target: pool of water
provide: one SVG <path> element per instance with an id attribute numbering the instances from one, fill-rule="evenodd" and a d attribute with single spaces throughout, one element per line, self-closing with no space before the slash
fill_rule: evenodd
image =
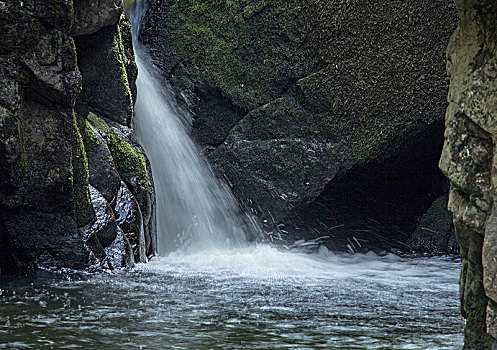
<path id="1" fill-rule="evenodd" d="M 26 277 L 0 281 L 0 348 L 17 349 L 31 348 L 100 349 L 163 349 L 168 348 L 209 349 L 257 349 L 280 348 L 313 349 L 461 349 L 464 322 L 459 313 L 458 286 L 459 263 L 449 258 L 409 258 L 390 255 L 381 257 L 373 254 L 357 255 L 335 255 L 323 248 L 316 254 L 288 253 L 266 246 L 255 246 L 247 248 L 187 255 L 175 254 L 155 259 L 132 270 L 92 275 L 40 272 Z"/>

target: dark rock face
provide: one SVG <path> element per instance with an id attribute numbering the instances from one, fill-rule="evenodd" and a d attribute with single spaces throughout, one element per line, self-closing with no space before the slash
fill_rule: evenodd
<path id="1" fill-rule="evenodd" d="M 453 254 L 458 254 L 459 248 L 455 235 L 453 223 L 453 214 L 447 209 L 448 193 L 436 199 L 431 206 L 423 216 L 418 225 L 409 242 L 414 251 L 421 253 L 426 252 L 444 253 Z"/>
<path id="2" fill-rule="evenodd" d="M 406 243 L 435 199 L 447 191 L 446 182 L 437 167 L 443 141 L 443 123 L 447 85 L 444 58 L 446 45 L 457 21 L 455 6 L 448 1 L 339 1 L 263 0 L 222 2 L 189 0 L 181 1 L 149 1 L 150 7 L 139 39 L 146 45 L 176 92 L 178 102 L 194 116 L 193 135 L 204 149 L 212 162 L 229 181 L 237 197 L 270 224 L 284 223 L 292 238 L 314 238 L 318 236 L 330 236 L 327 244 L 340 250 L 352 239 L 359 241 L 352 249 L 368 248 L 397 240 L 399 248 L 410 250 Z"/>
<path id="3" fill-rule="evenodd" d="M 127 267 L 135 261 L 144 261 L 155 252 L 155 198 L 149 163 L 130 130 L 136 74 L 130 39 L 129 24 L 120 21 L 122 10 L 121 0 L 97 1 L 24 0 L 0 3 L 0 99 L 0 274 L 10 273 L 39 266 L 85 269 Z M 140 224 L 124 232 L 116 216 L 118 207 L 126 205 L 117 195 L 124 189 L 130 193 L 126 199 L 135 209 L 128 218 Z M 121 36 L 122 31 L 126 32 L 124 42 Z"/>
<path id="4" fill-rule="evenodd" d="M 78 98 L 78 108 L 83 109 L 87 108 L 94 113 L 108 120 L 115 121 L 123 125 L 129 125 L 133 111 L 131 91 L 129 87 L 126 69 L 128 58 L 122 43 L 120 26 L 111 26 L 103 28 L 94 34 L 75 38 L 76 49 L 78 54 L 78 65 L 83 77 L 83 84 L 81 92 Z M 109 80 L 101 79 L 104 71 L 106 76 L 115 78 Z"/>
<path id="5" fill-rule="evenodd" d="M 73 0 L 74 6 L 74 22 L 70 32 L 72 36 L 91 34 L 98 31 L 103 28 L 109 26 L 113 26 L 118 20 L 122 14 L 123 10 L 121 0 L 107 0 L 103 1 L 87 0 Z"/>
<path id="6" fill-rule="evenodd" d="M 451 186 L 449 201 L 449 208 L 453 213 L 456 232 L 462 260 L 460 281 L 462 314 L 467 318 L 464 349 L 496 349 L 497 329 L 497 233 L 495 200 L 496 196 L 496 163 L 495 143 L 497 132 L 496 124 L 497 108 L 497 3 L 493 1 L 456 0 L 461 22 L 453 35 L 448 50 L 448 62 L 447 66 L 451 79 L 446 120 L 445 142 L 440 163 L 440 167 L 450 180 Z"/>

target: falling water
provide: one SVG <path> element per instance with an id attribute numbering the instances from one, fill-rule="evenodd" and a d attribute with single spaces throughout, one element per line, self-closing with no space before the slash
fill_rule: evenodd
<path id="1" fill-rule="evenodd" d="M 199 156 L 195 145 L 190 136 L 191 117 L 177 108 L 173 102 L 173 97 L 170 89 L 164 85 L 160 78 L 160 72 L 155 68 L 143 46 L 138 41 L 138 30 L 146 6 L 143 1 L 136 1 L 131 15 L 133 28 L 133 42 L 139 74 L 137 81 L 137 100 L 135 106 L 134 126 L 138 137 L 151 161 L 157 195 L 157 209 L 159 240 L 159 250 L 162 254 L 180 249 L 192 251 L 196 250 L 239 247 L 247 242 L 237 203 L 227 186 L 218 181 L 206 161 Z"/>

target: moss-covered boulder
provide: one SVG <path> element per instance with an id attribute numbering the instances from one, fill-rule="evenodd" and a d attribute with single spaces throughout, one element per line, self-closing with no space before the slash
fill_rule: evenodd
<path id="1" fill-rule="evenodd" d="M 447 89 L 444 56 L 446 46 L 457 20 L 455 5 L 446 0 L 386 1 L 345 1 L 277 0 L 223 1 L 171 1 L 151 2 L 140 38 L 171 83 L 179 103 L 194 115 L 193 136 L 207 152 L 215 165 L 229 180 L 237 197 L 268 221 L 287 224 L 286 231 L 296 231 L 295 236 L 333 235 L 332 241 L 343 247 L 353 235 L 361 238 L 364 247 L 384 236 L 383 242 L 399 241 L 399 247 L 409 249 L 405 244 L 424 213 L 444 191 L 446 184 L 437 166 L 442 145 L 443 121 Z M 393 193 L 381 194 L 391 181 Z"/>

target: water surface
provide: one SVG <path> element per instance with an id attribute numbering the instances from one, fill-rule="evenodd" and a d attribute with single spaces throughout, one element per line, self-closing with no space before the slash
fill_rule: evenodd
<path id="1" fill-rule="evenodd" d="M 462 345 L 463 321 L 459 314 L 458 289 L 458 263 L 445 258 L 402 258 L 392 255 L 381 257 L 374 255 L 335 255 L 324 250 L 311 256 L 297 253 L 284 253 L 267 246 L 253 246 L 248 248 L 206 252 L 191 255 L 179 254 L 158 258 L 133 270 L 93 275 L 68 275 L 39 272 L 26 278 L 0 284 L 0 348 L 145 349 L 175 348 L 180 349 L 259 349 L 278 348 L 315 349 L 460 349 Z"/>

